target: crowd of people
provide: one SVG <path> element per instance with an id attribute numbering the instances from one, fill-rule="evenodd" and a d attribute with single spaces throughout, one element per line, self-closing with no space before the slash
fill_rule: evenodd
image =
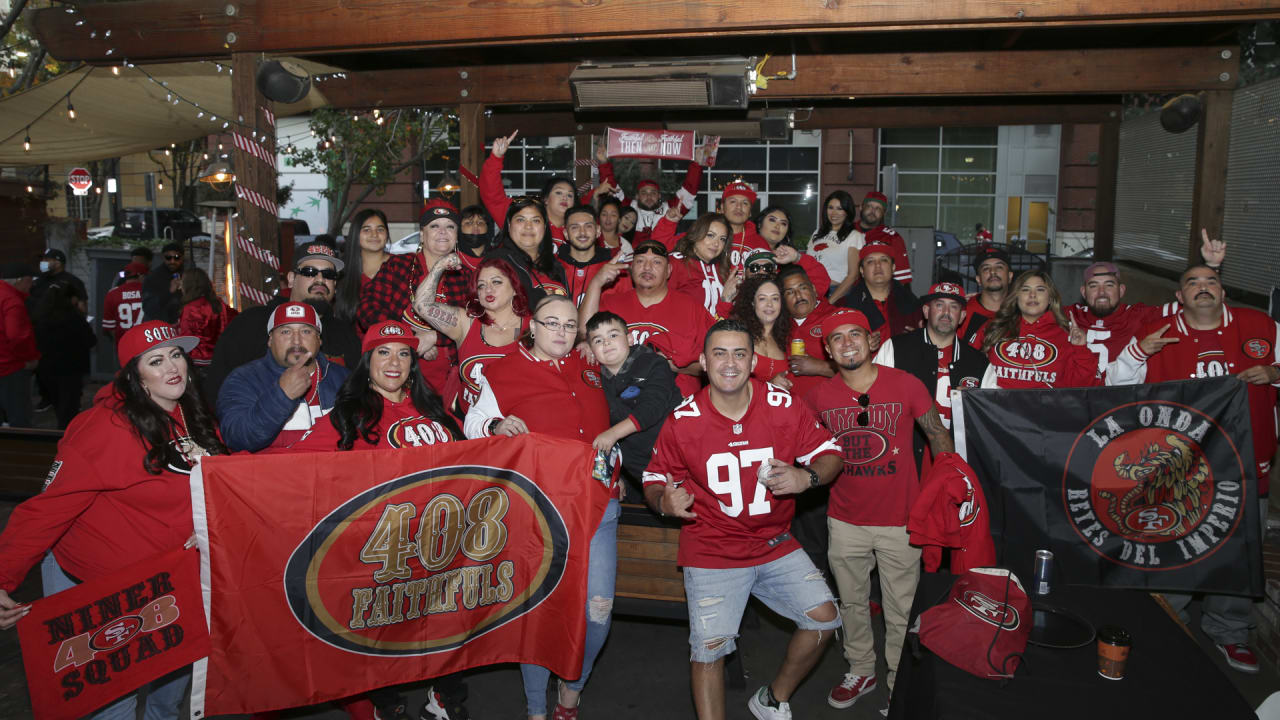
<path id="1" fill-rule="evenodd" d="M 826 197 L 819 228 L 803 251 L 792 241 L 790 213 L 778 205 L 756 210 L 757 193 L 743 181 L 725 186 L 718 211 L 701 214 L 682 234 L 681 221 L 694 206 L 702 167 L 692 162 L 680 191 L 666 199 L 650 179 L 625 196 L 602 155 L 600 186 L 581 199 L 569 177 L 552 177 L 540 196 L 507 197 L 499 179 L 512 136 L 497 139 L 479 179 L 483 205 L 460 210 L 440 198 L 424 203 L 419 250 L 391 256 L 386 215 L 373 208 L 355 214 L 343 250 L 324 235 L 298 248 L 280 298 L 235 314 L 212 292 L 207 275 L 184 267 L 181 247 L 166 247 L 162 264 L 130 263 L 101 328 L 113 339 L 122 369 L 87 410 L 71 418 L 44 493 L 17 508 L 0 538 L 0 627 L 11 627 L 27 610 L 8 595 L 39 561 L 50 593 L 184 542 L 192 531 L 186 475 L 200 455 L 239 452 L 324 452 L 417 446 L 540 432 L 589 444 L 623 477 L 590 541 L 582 672 L 556 686 L 551 718 L 572 720 L 609 630 L 614 595 L 620 503 L 631 499 L 683 522 L 679 550 L 688 604 L 692 698 L 700 719 L 724 718 L 723 658 L 733 651 L 744 607 L 752 594 L 797 626 L 781 668 L 748 702 L 755 718 L 789 719 L 791 697 L 839 628 L 849 671 L 830 681 L 829 705 L 847 708 L 877 687 L 871 619 L 873 570 L 878 571 L 888 689 L 892 689 L 922 560 L 905 527 L 921 487 L 959 470 L 951 433 L 951 390 L 982 387 L 1046 389 L 1233 374 L 1249 384 L 1258 475 L 1264 498 L 1276 444 L 1275 407 L 1280 374 L 1280 328 L 1261 311 L 1226 306 L 1219 272 L 1226 246 L 1205 237 L 1202 260 L 1183 273 L 1175 302 L 1159 307 L 1125 303 L 1121 269 L 1103 260 L 1085 269 L 1081 303 L 1064 307 L 1051 275 L 1037 268 L 1014 277 L 1008 253 L 992 243 L 975 248 L 976 294 L 944 281 L 917 299 L 902 237 L 883 223 L 888 200 L 873 190 L 858 204 L 842 190 Z M 32 288 L 32 272 L 6 264 L 0 294 L 6 349 L 0 360 L 0 391 L 12 419 L 9 398 L 41 356 L 39 338 L 9 322 Z M 1234 668 L 1255 673 L 1246 598 L 1214 597 L 1205 603 L 1204 626 Z M 83 312 L 83 288 L 58 278 L 66 258 L 53 258 L 42 276 L 46 322 Z M 433 677 L 423 720 L 466 717 L 464 682 Z M 383 689 L 342 704 L 353 717 L 401 717 L 400 694 Z M 521 666 L 528 717 L 548 718 L 548 669 Z M 159 680 L 148 695 L 149 717 L 174 717 L 186 675 Z M 84 369 L 49 366 L 51 393 L 72 392 L 53 378 Z M 104 712 L 125 715 L 134 708 L 132 695 Z"/>

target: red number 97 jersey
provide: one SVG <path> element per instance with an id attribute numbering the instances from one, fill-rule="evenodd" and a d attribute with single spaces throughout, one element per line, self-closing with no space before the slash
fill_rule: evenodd
<path id="1" fill-rule="evenodd" d="M 822 453 L 840 454 L 835 441 L 804 403 L 776 386 L 751 379 L 752 400 L 745 415 L 738 422 L 725 417 L 712 406 L 708 387 L 678 405 L 664 425 L 644 477 L 645 485 L 665 483 L 668 474 L 694 495 L 692 510 L 698 516 L 682 529 L 678 559 L 680 566 L 704 568 L 746 567 L 766 563 L 800 547 L 788 532 L 794 512 L 794 496 L 775 496 L 756 479 L 759 471 L 772 457 L 789 464 L 807 464 Z"/>

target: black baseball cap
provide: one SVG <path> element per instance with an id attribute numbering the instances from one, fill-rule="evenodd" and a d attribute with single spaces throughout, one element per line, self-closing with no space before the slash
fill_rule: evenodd
<path id="1" fill-rule="evenodd" d="M 55 248 L 48 248 L 41 257 L 55 259 L 61 262 L 65 265 L 67 260 L 66 256 L 64 252 Z"/>
<path id="2" fill-rule="evenodd" d="M 1011 268 L 1011 262 L 1009 254 L 1005 251 L 990 245 L 985 244 L 980 246 L 975 250 L 973 264 L 974 269 L 978 271 L 984 262 L 991 259 L 997 259 L 1004 263 L 1007 267 Z"/>

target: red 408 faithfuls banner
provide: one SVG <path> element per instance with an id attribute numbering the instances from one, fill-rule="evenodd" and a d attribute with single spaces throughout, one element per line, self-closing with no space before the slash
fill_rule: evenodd
<path id="1" fill-rule="evenodd" d="M 208 663 L 197 663 L 192 694 L 193 714 L 218 715 L 295 707 L 351 696 L 374 688 L 435 677 L 471 667 L 502 662 L 533 662 L 569 679 L 580 672 L 585 606 L 588 547 L 610 493 L 590 477 L 593 451 L 585 444 L 533 434 L 402 450 L 204 458 L 192 481 L 197 533 L 206 560 L 202 574 L 210 616 L 211 649 Z"/>

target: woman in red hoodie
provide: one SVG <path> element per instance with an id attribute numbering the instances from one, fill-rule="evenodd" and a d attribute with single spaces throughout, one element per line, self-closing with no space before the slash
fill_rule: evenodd
<path id="1" fill-rule="evenodd" d="M 1014 282 L 1008 295 L 992 320 L 984 325 L 977 340 L 990 362 L 982 382 L 984 388 L 1016 388 L 1020 389 L 1089 386 L 1100 384 L 1097 356 L 1085 347 L 1085 335 L 1068 320 L 1061 308 L 1060 296 L 1048 274 L 1043 269 L 1023 272 Z"/>
<path id="2" fill-rule="evenodd" d="M 199 344 L 191 351 L 190 356 L 202 380 L 204 370 L 211 362 L 215 345 L 222 332 L 237 313 L 218 298 L 207 274 L 199 268 L 190 268 L 183 273 L 180 283 L 182 295 L 182 305 L 178 328 L 179 334 L 199 338 Z"/>

